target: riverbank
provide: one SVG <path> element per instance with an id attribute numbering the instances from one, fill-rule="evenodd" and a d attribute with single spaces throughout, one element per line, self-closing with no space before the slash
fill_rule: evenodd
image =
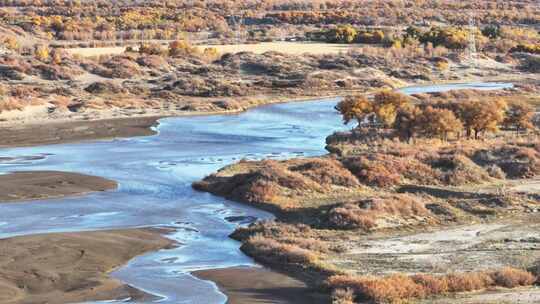
<path id="1" fill-rule="evenodd" d="M 149 300 L 150 296 L 142 292 L 109 277 L 109 273 L 136 256 L 149 252 L 173 246 L 173 242 L 161 235 L 159 230 L 142 229 L 68 233 L 56 233 L 16 237 L 0 240 L 0 302 L 5 304 L 58 303 L 75 303 L 87 301 L 119 299 L 129 298 L 139 300 Z"/>
<path id="2" fill-rule="evenodd" d="M 311 95 L 303 96 L 284 95 L 282 94 L 254 96 L 232 100 L 227 102 L 217 99 L 200 104 L 200 108 L 196 107 L 190 110 L 186 110 L 178 105 L 165 107 L 168 109 L 128 109 L 106 110 L 96 110 L 85 113 L 65 113 L 58 117 L 51 117 L 47 115 L 35 115 L 24 111 L 35 112 L 35 109 L 19 111 L 15 110 L 12 118 L 0 122 L 0 137 L 4 139 L 0 144 L 0 148 L 57 144 L 96 140 L 155 135 L 157 133 L 151 128 L 158 124 L 159 119 L 169 117 L 179 117 L 217 115 L 230 115 L 239 114 L 256 107 L 291 102 L 305 102 L 333 98 L 338 98 L 350 94 L 372 94 L 378 90 L 350 90 L 326 91 Z M 455 86 L 458 90 L 464 82 L 450 81 L 442 81 L 430 85 Z M 428 84 L 415 85 L 403 84 L 397 88 L 404 91 L 415 87 L 422 88 L 429 87 Z M 510 80 L 506 78 L 491 78 L 480 81 L 487 83 L 502 83 L 501 80 Z M 466 85 L 463 89 L 467 89 Z"/>
<path id="3" fill-rule="evenodd" d="M 69 172 L 49 171 L 30 171 L 28 172 L 16 172 L 3 175 L 0 175 L 0 203 L 27 200 L 38 200 L 86 194 L 86 193 L 111 190 L 117 188 L 117 183 L 113 181 L 100 177 L 92 176 Z"/>
<path id="4" fill-rule="evenodd" d="M 281 273 L 270 270 L 266 268 L 246 267 L 232 267 L 234 268 L 217 269 L 198 271 L 193 273 L 196 277 L 214 282 L 218 287 L 228 298 L 228 303 L 234 304 L 270 303 L 275 304 L 321 304 L 330 302 L 328 295 L 320 294 L 313 290 L 308 288 L 306 284 Z"/>
<path id="5" fill-rule="evenodd" d="M 151 128 L 157 125 L 159 119 L 169 117 L 182 117 L 216 115 L 230 115 L 239 114 L 253 108 L 275 104 L 291 102 L 305 102 L 331 98 L 335 98 L 357 91 L 341 91 L 339 92 L 327 92 L 311 96 L 295 96 L 280 95 L 251 97 L 233 102 L 234 107 L 215 107 L 211 109 L 205 109 L 189 111 L 173 109 L 167 110 L 159 109 L 155 110 L 148 109 L 143 113 L 139 110 L 124 110 L 117 112 L 103 110 L 87 113 L 83 116 L 77 115 L 67 115 L 61 119 L 57 119 L 46 116 L 40 117 L 29 116 L 21 113 L 25 118 L 21 120 L 17 119 L 0 122 L 0 137 L 4 139 L 0 144 L 0 148 L 57 144 L 79 142 L 93 140 L 101 140 L 155 135 L 157 133 Z"/>

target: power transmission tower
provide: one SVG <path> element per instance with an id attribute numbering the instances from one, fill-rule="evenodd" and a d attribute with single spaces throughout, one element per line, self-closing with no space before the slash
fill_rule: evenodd
<path id="1" fill-rule="evenodd" d="M 475 15 L 473 10 L 471 10 L 469 14 L 469 23 L 468 30 L 469 34 L 468 40 L 469 38 L 468 49 L 468 56 L 467 60 L 469 65 L 471 68 L 475 68 L 477 64 L 477 59 L 478 57 L 476 45 L 476 39 L 475 34 L 476 32 Z"/>
<path id="2" fill-rule="evenodd" d="M 231 21 L 233 26 L 234 34 L 234 44 L 240 44 L 241 40 L 242 20 L 240 13 L 236 16 L 233 13 L 231 16 Z"/>

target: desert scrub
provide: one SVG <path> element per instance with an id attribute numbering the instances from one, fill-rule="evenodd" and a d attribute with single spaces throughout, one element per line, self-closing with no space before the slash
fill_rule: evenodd
<path id="1" fill-rule="evenodd" d="M 491 179 L 489 173 L 483 168 L 476 164 L 469 158 L 462 154 L 453 154 L 455 155 L 441 156 L 429 161 L 432 168 L 436 168 L 441 172 L 440 175 L 441 182 L 446 185 L 453 185 L 478 184 L 490 181 Z"/>
<path id="2" fill-rule="evenodd" d="M 362 156 L 346 158 L 342 160 L 345 166 L 363 183 L 369 186 L 388 188 L 404 183 L 425 184 L 438 184 L 440 177 L 437 171 L 433 169 L 429 166 L 412 157 L 401 157 L 380 153 L 373 153 Z"/>
<path id="3" fill-rule="evenodd" d="M 380 223 L 386 218 L 392 218 L 395 222 L 397 218 L 402 223 L 413 218 L 415 222 L 419 219 L 426 219 L 431 217 L 431 212 L 425 207 L 425 203 L 419 198 L 404 194 L 394 194 L 396 195 L 383 196 L 335 206 L 328 213 L 328 221 L 330 227 L 338 229 L 360 229 L 368 231 L 377 228 Z"/>
<path id="4" fill-rule="evenodd" d="M 488 288 L 499 287 L 512 288 L 522 286 L 529 286 L 535 283 L 536 277 L 527 271 L 511 268 L 504 268 L 498 270 L 460 273 L 437 276 L 422 274 L 409 276 L 402 274 L 396 274 L 384 277 L 342 275 L 330 277 L 326 283 L 332 288 L 341 290 L 348 289 L 353 290 L 357 300 L 365 300 L 372 301 L 376 303 L 398 303 L 406 299 L 431 297 L 451 293 L 476 291 Z"/>
<path id="5" fill-rule="evenodd" d="M 298 199 L 307 195 L 324 194 L 339 189 L 348 191 L 361 186 L 357 178 L 337 160 L 330 158 L 313 158 L 311 159 L 299 159 L 284 161 L 267 160 L 263 161 L 244 161 L 228 167 L 215 174 L 209 176 L 199 182 L 194 183 L 193 187 L 198 190 L 206 191 L 232 199 L 255 204 L 268 204 L 281 211 L 304 207 L 299 203 Z"/>
<path id="6" fill-rule="evenodd" d="M 329 158 L 313 158 L 315 159 L 309 160 L 304 163 L 290 167 L 291 171 L 297 172 L 305 176 L 322 185 L 330 186 L 331 185 L 347 187 L 356 187 L 360 185 L 356 177 L 349 171 L 340 162 L 335 159 Z"/>
<path id="7" fill-rule="evenodd" d="M 505 176 L 512 179 L 523 178 L 531 178 L 540 174 L 540 152 L 537 144 L 531 147 L 508 144 L 507 144 L 486 149 L 478 149 L 472 156 L 473 160 L 480 165 L 485 166 L 498 166 L 503 171 Z"/>

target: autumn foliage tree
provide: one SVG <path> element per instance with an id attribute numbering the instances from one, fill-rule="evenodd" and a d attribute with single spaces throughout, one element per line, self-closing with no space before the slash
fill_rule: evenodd
<path id="1" fill-rule="evenodd" d="M 43 45 L 39 45 L 35 47 L 34 54 L 36 58 L 37 59 L 44 62 L 48 60 L 50 56 L 50 50 L 48 46 Z"/>
<path id="2" fill-rule="evenodd" d="M 409 96 L 390 91 L 383 91 L 370 98 L 363 95 L 347 97 L 336 106 L 336 110 L 340 113 L 345 124 L 353 120 L 357 121 L 359 126 L 384 129 L 392 129 L 401 140 L 409 141 L 417 136 L 432 138 L 437 137 L 443 140 L 448 140 L 452 135 L 458 139 L 463 133 L 469 138 L 479 139 L 484 134 L 498 132 L 501 126 L 514 129 L 518 133 L 524 130 L 535 128 L 535 122 L 534 107 L 522 101 L 515 101 L 508 103 L 501 99 L 472 99 L 455 101 L 435 102 L 426 101 L 413 103 Z"/>
<path id="3" fill-rule="evenodd" d="M 466 131 L 467 137 L 474 135 L 474 139 L 478 139 L 481 134 L 487 132 L 494 132 L 498 131 L 499 127 L 504 120 L 507 106 L 503 100 L 490 100 L 480 101 L 474 100 L 472 101 L 465 101 L 456 103 L 457 109 L 457 115 L 462 122 Z"/>
<path id="4" fill-rule="evenodd" d="M 394 128 L 402 140 L 410 141 L 415 135 L 418 130 L 418 117 L 420 117 L 422 110 L 417 106 L 411 105 L 407 105 L 400 108 L 397 113 L 396 118 L 394 122 Z"/>
<path id="5" fill-rule="evenodd" d="M 521 100 L 517 100 L 509 103 L 505 113 L 504 124 L 507 127 L 515 129 L 517 134 L 518 133 L 523 130 L 526 130 L 534 128 L 532 121 L 535 113 L 534 108 L 529 104 Z"/>
<path id="6" fill-rule="evenodd" d="M 373 110 L 378 120 L 382 124 L 386 127 L 391 127 L 394 123 L 399 109 L 409 104 L 410 103 L 410 99 L 407 95 L 400 93 L 392 91 L 383 91 L 374 95 Z"/>
<path id="7" fill-rule="evenodd" d="M 329 30 L 326 34 L 326 37 L 327 41 L 335 43 L 351 43 L 356 39 L 357 35 L 357 30 L 353 27 L 350 25 L 346 25 L 342 26 L 338 26 L 337 28 Z"/>
<path id="8" fill-rule="evenodd" d="M 439 109 L 428 106 L 418 114 L 414 122 L 413 128 L 421 132 L 425 137 L 438 137 L 444 140 L 447 140 L 450 133 L 459 134 L 463 128 L 461 121 L 457 118 L 453 112 L 447 109 Z"/>
<path id="9" fill-rule="evenodd" d="M 197 48 L 191 45 L 188 41 L 184 40 L 178 40 L 170 42 L 168 50 L 169 56 L 174 57 L 176 57 L 190 55 L 197 53 Z"/>
<path id="10" fill-rule="evenodd" d="M 359 96 L 349 96 L 345 98 L 336 105 L 335 109 L 341 114 L 344 124 L 348 124 L 355 119 L 359 125 L 369 113 L 372 113 L 372 105 L 365 95 L 361 95 Z"/>
<path id="11" fill-rule="evenodd" d="M 336 105 L 336 109 L 342 116 L 344 123 L 347 124 L 352 120 L 357 120 L 358 124 L 368 123 L 374 126 L 380 126 L 388 128 L 392 127 L 396 118 L 399 109 L 409 104 L 410 100 L 408 96 L 400 93 L 389 91 L 383 91 L 378 93 L 374 96 L 373 100 L 369 100 L 365 95 L 348 97 Z"/>
<path id="12" fill-rule="evenodd" d="M 141 45 L 140 43 L 138 50 L 140 54 L 153 55 L 162 55 L 166 52 L 165 51 L 159 44 L 155 43 L 142 43 Z"/>

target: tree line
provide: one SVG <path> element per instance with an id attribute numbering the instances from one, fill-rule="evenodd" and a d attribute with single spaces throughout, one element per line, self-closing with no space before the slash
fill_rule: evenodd
<path id="1" fill-rule="evenodd" d="M 497 132 L 502 127 L 513 130 L 517 133 L 535 128 L 533 123 L 534 109 L 530 104 L 519 100 L 508 102 L 501 99 L 471 99 L 459 101 L 433 102 L 423 102 L 415 103 L 407 95 L 390 91 L 383 91 L 370 98 L 366 95 L 352 96 L 347 97 L 337 104 L 336 109 L 341 115 L 345 124 L 355 120 L 360 128 L 365 127 L 377 130 L 392 129 L 403 140 L 409 141 L 416 137 L 439 138 L 447 141 L 450 137 L 459 138 L 464 137 L 478 139 L 487 133 Z"/>

